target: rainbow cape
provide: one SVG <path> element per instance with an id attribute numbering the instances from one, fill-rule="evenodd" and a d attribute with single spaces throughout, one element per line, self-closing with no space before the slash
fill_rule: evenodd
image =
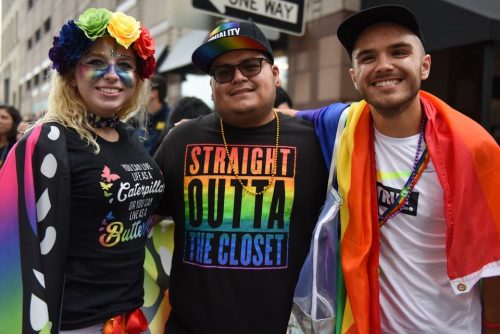
<path id="1" fill-rule="evenodd" d="M 46 334 L 59 332 L 60 316 L 63 288 L 70 215 L 70 177 L 64 127 L 56 123 L 47 123 L 35 127 L 14 146 L 0 172 L 0 310 L 0 333 Z M 144 286 L 145 292 L 143 310 L 149 322 L 149 333 L 159 334 L 164 332 L 164 328 L 169 312 L 168 296 L 165 291 L 169 281 L 164 269 L 169 258 L 167 254 L 173 250 L 173 242 L 169 236 L 174 233 L 169 229 L 162 231 L 160 227 L 156 227 L 147 243 Z"/>
<path id="2" fill-rule="evenodd" d="M 456 294 L 468 292 L 481 278 L 500 275 L 500 208 L 497 203 L 500 196 L 500 148 L 490 135 L 479 125 L 429 93 L 420 91 L 420 99 L 428 120 L 425 131 L 426 143 L 444 193 L 445 220 L 447 224 L 446 243 L 447 270 L 451 286 Z M 338 175 L 339 191 L 344 201 L 340 211 L 341 217 L 341 238 L 340 243 L 341 263 L 345 289 L 340 288 L 337 329 L 336 333 L 380 333 L 380 320 L 378 274 L 379 246 L 378 212 L 375 169 L 373 154 L 373 127 L 369 107 L 365 101 L 350 105 L 346 127 L 342 135 L 338 158 Z"/>
<path id="3" fill-rule="evenodd" d="M 4 310 L 0 314 L 0 333 L 58 333 L 60 308 L 64 276 L 65 256 L 68 240 L 67 218 L 69 214 L 69 172 L 67 166 L 67 154 L 65 148 L 64 132 L 58 125 L 37 126 L 12 149 L 0 173 L 0 258 L 0 307 Z"/>

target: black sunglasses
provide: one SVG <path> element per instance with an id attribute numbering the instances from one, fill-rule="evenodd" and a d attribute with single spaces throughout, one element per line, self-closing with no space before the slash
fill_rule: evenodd
<path id="1" fill-rule="evenodd" d="M 257 75 L 261 72 L 262 68 L 262 62 L 267 62 L 271 64 L 273 63 L 265 58 L 250 58 L 244 60 L 238 64 L 234 65 L 224 65 L 216 67 L 208 73 L 220 84 L 227 83 L 233 80 L 236 68 L 247 78 L 252 77 Z"/>

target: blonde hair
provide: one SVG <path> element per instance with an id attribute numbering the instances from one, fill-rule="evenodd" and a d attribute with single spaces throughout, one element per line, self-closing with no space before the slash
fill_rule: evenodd
<path id="1" fill-rule="evenodd" d="M 51 74 L 51 84 L 48 99 L 47 111 L 44 114 L 37 122 L 37 124 L 51 122 L 57 122 L 68 128 L 74 129 L 79 135 L 82 140 L 86 141 L 88 145 L 93 145 L 95 154 L 99 153 L 100 148 L 96 140 L 96 135 L 91 131 L 92 127 L 87 120 L 87 111 L 82 98 L 77 88 L 72 84 L 74 75 L 74 67 L 70 72 L 64 75 L 60 75 L 57 71 L 53 70 Z M 139 79 L 133 96 L 129 103 L 121 107 L 117 112 L 120 120 L 125 121 L 134 116 L 141 121 L 146 119 L 147 108 L 151 86 L 149 79 Z"/>

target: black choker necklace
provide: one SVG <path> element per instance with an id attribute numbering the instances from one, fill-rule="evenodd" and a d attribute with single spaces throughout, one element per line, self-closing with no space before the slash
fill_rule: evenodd
<path id="1" fill-rule="evenodd" d="M 118 116 L 115 112 L 112 117 L 108 118 L 104 118 L 93 113 L 89 112 L 87 112 L 87 120 L 90 125 L 95 128 L 113 128 L 117 127 L 120 121 Z"/>

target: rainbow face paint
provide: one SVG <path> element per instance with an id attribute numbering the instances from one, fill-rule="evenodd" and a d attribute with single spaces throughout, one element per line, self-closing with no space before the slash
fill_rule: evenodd
<path id="1" fill-rule="evenodd" d="M 85 56 L 80 66 L 80 69 L 83 77 L 92 82 L 95 82 L 102 78 L 107 74 L 114 74 L 118 76 L 121 82 L 128 88 L 133 87 L 135 79 L 136 65 L 135 60 L 131 57 L 124 54 L 111 52 L 111 56 L 107 56 L 104 52 L 96 51 L 98 52 L 93 52 Z"/>
<path id="2" fill-rule="evenodd" d="M 74 78 L 78 92 L 82 99 L 86 109 L 97 115 L 104 117 L 110 117 L 114 114 L 121 108 L 128 105 L 134 97 L 139 78 L 137 69 L 136 56 L 131 48 L 127 49 L 120 47 L 115 50 L 115 44 L 113 40 L 109 38 L 98 38 L 87 53 L 79 60 Z M 113 53 L 109 52 L 113 49 Z"/>

